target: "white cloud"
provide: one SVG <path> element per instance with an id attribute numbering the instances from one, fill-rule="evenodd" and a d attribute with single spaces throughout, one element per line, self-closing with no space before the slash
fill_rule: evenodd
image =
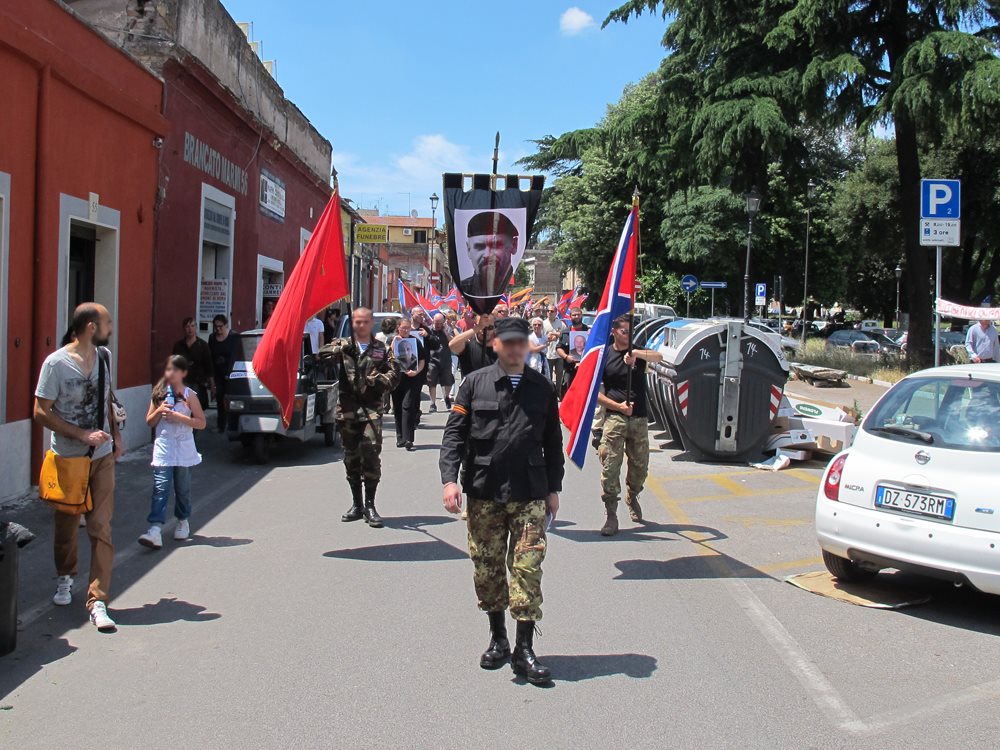
<path id="1" fill-rule="evenodd" d="M 593 16 L 576 6 L 572 6 L 562 13 L 560 20 L 560 29 L 563 34 L 567 36 L 574 36 L 594 27 L 595 23 Z"/>
<path id="2" fill-rule="evenodd" d="M 489 172 L 493 152 L 489 148 L 476 153 L 468 146 L 452 142 L 444 134 L 426 134 L 415 137 L 411 150 L 403 154 L 387 154 L 383 160 L 368 162 L 356 154 L 334 150 L 333 160 L 343 194 L 364 208 L 378 207 L 382 212 L 398 215 L 406 214 L 412 209 L 417 209 L 422 216 L 430 216 L 429 196 L 433 193 L 442 194 L 441 175 L 446 172 L 483 173 Z M 511 162 L 522 154 L 509 157 L 501 149 L 500 156 L 500 171 L 505 172 L 511 168 Z M 436 216 L 441 220 L 442 210 L 440 204 Z"/>

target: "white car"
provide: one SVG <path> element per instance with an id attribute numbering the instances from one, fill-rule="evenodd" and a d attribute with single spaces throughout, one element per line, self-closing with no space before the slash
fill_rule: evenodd
<path id="1" fill-rule="evenodd" d="M 818 539 L 827 569 L 841 581 L 861 581 L 872 577 L 882 568 L 905 570 L 972 586 L 991 595 L 1000 593 L 1000 364 L 986 364 L 943 367 L 913 373 L 889 389 L 866 417 L 851 447 L 835 457 L 826 470 L 818 493 L 815 518 Z"/>

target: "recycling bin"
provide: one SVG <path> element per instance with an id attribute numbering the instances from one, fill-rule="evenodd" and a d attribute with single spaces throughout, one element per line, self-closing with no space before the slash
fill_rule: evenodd
<path id="1" fill-rule="evenodd" d="M 18 591 L 18 567 L 19 549 L 34 539 L 34 535 L 22 526 L 8 522 L 0 522 L 0 657 L 10 653 L 16 648 Z"/>
<path id="2" fill-rule="evenodd" d="M 744 325 L 742 321 L 678 321 L 679 325 L 669 328 L 666 340 L 660 350 L 664 357 L 662 365 L 654 369 L 664 388 L 668 423 L 684 448 L 697 459 L 742 462 L 758 457 L 771 432 L 771 424 L 776 416 L 788 375 L 789 366 L 780 346 L 780 337 Z"/>

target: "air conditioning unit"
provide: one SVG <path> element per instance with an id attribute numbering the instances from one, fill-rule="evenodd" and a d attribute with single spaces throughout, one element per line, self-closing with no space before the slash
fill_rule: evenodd
<path id="1" fill-rule="evenodd" d="M 403 231 L 403 235 L 406 236 L 412 236 L 413 232 L 413 228 L 404 228 Z"/>

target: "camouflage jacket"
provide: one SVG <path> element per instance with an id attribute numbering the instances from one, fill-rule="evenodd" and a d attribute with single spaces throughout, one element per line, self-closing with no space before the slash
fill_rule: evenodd
<path id="1" fill-rule="evenodd" d="M 400 380 L 400 367 L 393 353 L 379 340 L 373 338 L 363 353 L 352 339 L 336 339 L 319 350 L 320 361 L 336 365 L 339 392 L 337 414 L 338 419 L 367 419 L 382 408 L 384 394 L 393 390 Z"/>

